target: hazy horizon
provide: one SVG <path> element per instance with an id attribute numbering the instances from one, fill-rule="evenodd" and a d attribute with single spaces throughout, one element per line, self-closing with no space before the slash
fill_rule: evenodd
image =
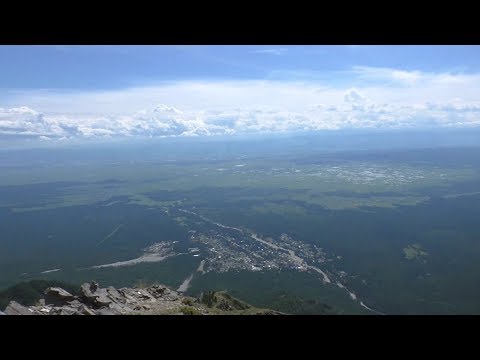
<path id="1" fill-rule="evenodd" d="M 396 46 L 0 46 L 0 146 L 36 146 L 42 143 L 108 142 L 123 139 L 140 139 L 168 137 L 247 136 L 305 132 L 315 133 L 331 130 L 480 129 L 480 67 L 477 60 L 480 53 L 479 46 Z"/>

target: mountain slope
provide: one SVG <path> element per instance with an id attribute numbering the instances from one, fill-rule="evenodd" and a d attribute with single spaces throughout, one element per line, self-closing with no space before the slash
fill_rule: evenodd
<path id="1" fill-rule="evenodd" d="M 4 312 L 8 315 L 208 315 L 277 315 L 284 314 L 277 311 L 257 308 L 233 297 L 225 292 L 204 292 L 200 298 L 187 297 L 162 285 L 154 285 L 144 288 L 123 288 L 117 289 L 113 287 L 100 288 L 97 282 L 83 284 L 78 292 L 71 293 L 60 287 L 49 287 L 44 292 L 44 298 L 38 300 L 36 304 L 24 306 L 15 301 L 10 301 Z"/>

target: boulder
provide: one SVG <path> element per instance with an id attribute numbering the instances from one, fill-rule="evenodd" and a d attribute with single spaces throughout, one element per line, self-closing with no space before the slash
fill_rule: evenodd
<path id="1" fill-rule="evenodd" d="M 27 307 L 23 306 L 18 303 L 12 300 L 4 311 L 6 315 L 33 315 L 33 311 L 29 310 Z"/>
<path id="2" fill-rule="evenodd" d="M 103 308 L 96 311 L 97 316 L 98 315 L 120 315 L 122 314 L 118 311 L 114 309 L 108 308 Z"/>
<path id="3" fill-rule="evenodd" d="M 108 296 L 107 290 L 99 288 L 98 283 L 94 282 L 89 284 L 85 282 L 81 287 L 81 296 L 85 302 L 97 308 L 105 307 L 109 306 L 112 301 Z"/>
<path id="4" fill-rule="evenodd" d="M 124 296 L 120 294 L 120 293 L 118 290 L 111 286 L 109 286 L 106 290 L 108 298 L 109 298 L 115 303 L 120 304 L 124 304 L 126 300 Z"/>
<path id="5" fill-rule="evenodd" d="M 75 308 L 68 306 L 63 306 L 60 310 L 59 315 L 72 315 L 77 314 L 78 310 Z"/>
<path id="6" fill-rule="evenodd" d="M 112 302 L 113 301 L 109 298 L 105 289 L 101 289 L 97 290 L 97 292 L 98 294 L 94 302 L 94 305 L 97 307 L 108 307 Z"/>
<path id="7" fill-rule="evenodd" d="M 97 282 L 93 281 L 90 284 L 90 291 L 94 292 L 99 288 L 99 284 Z"/>
<path id="8" fill-rule="evenodd" d="M 75 300 L 68 302 L 68 305 L 75 308 L 78 308 L 84 304 L 79 301 L 80 300 L 75 299 Z"/>
<path id="9" fill-rule="evenodd" d="M 98 288 L 98 283 L 94 282 L 90 283 L 85 283 L 81 285 L 81 294 L 84 299 L 93 301 L 96 297 L 95 293 Z"/>
<path id="10" fill-rule="evenodd" d="M 144 300 L 153 301 L 157 300 L 155 298 L 155 297 L 150 294 L 147 290 L 141 289 L 135 289 L 136 295 L 136 296 L 139 300 L 146 301 Z"/>
<path id="11" fill-rule="evenodd" d="M 129 306 L 122 304 L 112 303 L 109 305 L 109 309 L 116 311 L 119 313 L 124 314 L 132 311 L 132 310 Z"/>
<path id="12" fill-rule="evenodd" d="M 155 285 L 148 287 L 146 290 L 153 296 L 158 299 L 158 298 L 162 297 L 167 289 L 165 286 L 158 285 Z"/>
<path id="13" fill-rule="evenodd" d="M 78 311 L 74 314 L 77 315 L 96 315 L 94 311 L 87 306 L 86 305 L 82 305 L 76 310 Z"/>
<path id="14" fill-rule="evenodd" d="M 175 291 L 167 288 L 164 292 L 162 298 L 163 300 L 174 301 L 179 300 L 180 298 L 179 294 Z"/>
<path id="15" fill-rule="evenodd" d="M 42 307 L 37 311 L 39 312 L 46 315 L 50 314 L 50 313 L 52 309 L 51 307 L 48 307 L 44 306 L 46 307 Z"/>
<path id="16" fill-rule="evenodd" d="M 147 311 L 151 310 L 151 307 L 149 305 L 143 304 L 139 304 L 137 305 L 132 309 L 135 311 L 142 311 L 146 310 Z"/>
<path id="17" fill-rule="evenodd" d="M 144 294 L 140 289 L 135 289 L 123 288 L 119 290 L 123 296 L 125 300 L 125 304 L 130 306 L 134 306 L 143 301 L 147 298 L 147 299 L 150 298 Z M 149 294 L 152 299 L 154 299 L 154 297 Z"/>
<path id="18" fill-rule="evenodd" d="M 61 288 L 57 287 L 50 287 L 45 290 L 44 295 L 45 293 L 45 298 L 44 300 L 45 304 L 49 304 L 57 306 L 60 306 L 66 304 L 66 303 L 74 300 L 74 296 L 65 290 Z"/>
<path id="19" fill-rule="evenodd" d="M 52 307 L 49 312 L 48 315 L 61 315 L 62 307 Z"/>

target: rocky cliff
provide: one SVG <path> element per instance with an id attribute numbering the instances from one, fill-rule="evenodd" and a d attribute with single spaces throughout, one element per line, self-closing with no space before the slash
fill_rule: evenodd
<path id="1" fill-rule="evenodd" d="M 78 297 L 59 287 L 50 287 L 45 290 L 43 299 L 33 306 L 24 306 L 14 301 L 10 302 L 4 311 L 5 315 L 205 315 L 209 314 L 218 315 L 277 315 L 282 313 L 270 310 L 256 308 L 237 299 L 224 292 L 206 292 L 199 298 L 187 297 L 162 285 L 154 285 L 144 288 L 123 288 L 117 289 L 113 287 L 102 288 L 95 282 L 82 284 Z"/>

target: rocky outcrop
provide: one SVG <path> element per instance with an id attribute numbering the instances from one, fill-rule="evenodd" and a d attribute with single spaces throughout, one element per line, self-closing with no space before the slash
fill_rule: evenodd
<path id="1" fill-rule="evenodd" d="M 51 287 L 46 289 L 45 294 L 45 298 L 41 304 L 41 305 L 45 305 L 45 303 L 60 306 L 74 300 L 74 296 L 65 290 L 61 288 L 57 287 Z"/>
<path id="2" fill-rule="evenodd" d="M 93 282 L 89 284 L 87 282 L 81 286 L 81 298 L 85 303 L 97 308 L 106 307 L 110 306 L 115 299 L 109 297 L 108 289 L 100 289 L 98 283 Z"/>
<path id="3" fill-rule="evenodd" d="M 35 306 L 24 306 L 12 300 L 4 311 L 6 315 L 157 315 L 192 314 L 216 314 L 231 313 L 240 309 L 252 311 L 251 314 L 281 314 L 274 311 L 251 308 L 249 305 L 237 306 L 242 302 L 229 296 L 222 295 L 217 306 L 207 305 L 200 300 L 185 296 L 162 285 L 155 285 L 145 288 L 123 288 L 117 289 L 113 287 L 101 288 L 97 282 L 82 284 L 78 297 L 73 295 L 59 287 L 50 287 L 45 290 L 45 298 L 40 300 Z M 216 300 L 215 293 L 212 293 Z"/>
<path id="4" fill-rule="evenodd" d="M 33 315 L 34 311 L 21 305 L 14 301 L 11 301 L 5 310 L 5 314 L 8 315 Z"/>

